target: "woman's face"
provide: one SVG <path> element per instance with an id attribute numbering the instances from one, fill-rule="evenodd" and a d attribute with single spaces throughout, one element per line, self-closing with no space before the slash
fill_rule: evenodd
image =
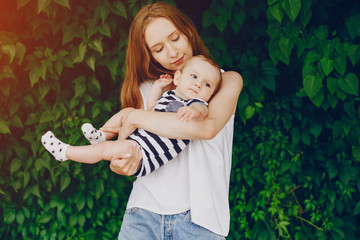
<path id="1" fill-rule="evenodd" d="M 175 71 L 181 69 L 181 68 L 186 60 L 193 56 L 193 51 L 191 46 L 186 36 L 179 31 L 168 19 L 161 17 L 152 20 L 148 25 L 145 30 L 145 41 L 148 47 L 153 58 L 166 69 Z"/>

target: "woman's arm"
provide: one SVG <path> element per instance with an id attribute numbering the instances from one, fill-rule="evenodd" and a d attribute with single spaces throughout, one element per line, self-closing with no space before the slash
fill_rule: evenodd
<path id="1" fill-rule="evenodd" d="M 129 129 L 142 128 L 148 131 L 167 138 L 184 139 L 212 139 L 223 128 L 230 118 L 235 112 L 238 98 L 243 86 L 243 81 L 241 76 L 237 73 L 232 71 L 223 73 L 222 78 L 223 78 L 221 86 L 219 90 L 209 103 L 208 114 L 207 118 L 204 120 L 193 120 L 187 123 L 177 119 L 176 113 L 164 113 L 150 112 L 142 110 L 133 110 L 128 116 L 123 126 L 124 129 Z M 122 138 L 121 133 L 118 137 Z"/>

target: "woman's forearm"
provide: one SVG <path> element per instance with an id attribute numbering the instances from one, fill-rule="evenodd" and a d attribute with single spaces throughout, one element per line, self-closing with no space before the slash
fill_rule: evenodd
<path id="1" fill-rule="evenodd" d="M 205 120 L 194 120 L 187 122 L 177 120 L 177 116 L 176 113 L 162 112 L 147 111 L 138 109 L 130 113 L 126 121 L 125 128 L 131 126 L 135 128 L 141 128 L 158 135 L 169 138 L 180 139 L 210 139 L 214 136 L 214 132 L 215 124 L 213 120 L 208 118 Z"/>
<path id="2" fill-rule="evenodd" d="M 185 122 L 177 120 L 176 113 L 168 113 L 139 110 L 135 110 L 131 112 L 126 120 L 124 127 L 135 128 L 141 128 L 163 137 L 179 139 L 210 139 L 216 136 L 216 135 L 225 125 L 234 113 L 236 106 L 238 97 L 241 91 L 243 84 L 241 76 L 235 72 L 227 72 L 223 74 L 223 79 L 221 87 L 218 92 L 209 103 L 208 114 L 207 118 L 204 120 L 193 120 L 189 122 Z"/>

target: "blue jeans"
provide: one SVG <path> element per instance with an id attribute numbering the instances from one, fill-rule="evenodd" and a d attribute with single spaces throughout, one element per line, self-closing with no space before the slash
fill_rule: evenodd
<path id="1" fill-rule="evenodd" d="M 225 240 L 225 238 L 191 222 L 191 215 L 189 211 L 173 215 L 160 215 L 144 209 L 138 208 L 134 208 L 126 210 L 118 238 L 120 240 L 193 240 Z"/>

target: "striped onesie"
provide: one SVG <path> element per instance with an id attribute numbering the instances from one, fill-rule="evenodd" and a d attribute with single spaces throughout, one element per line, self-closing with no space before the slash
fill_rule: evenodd
<path id="1" fill-rule="evenodd" d="M 128 139 L 133 140 L 137 142 L 141 148 L 142 156 L 142 160 L 140 165 L 137 171 L 133 176 L 144 176 L 152 172 L 174 158 L 186 147 L 190 140 L 173 139 L 165 138 L 149 132 L 142 129 L 137 129 L 134 133 L 129 136 Z M 194 103 L 198 102 L 203 104 L 207 106 L 208 104 L 204 101 L 198 98 L 194 98 L 187 100 L 181 99 L 175 95 L 175 90 L 165 92 L 158 101 L 156 106 L 154 107 L 154 111 L 165 112 L 177 112 L 178 109 L 184 106 L 189 106 Z"/>

